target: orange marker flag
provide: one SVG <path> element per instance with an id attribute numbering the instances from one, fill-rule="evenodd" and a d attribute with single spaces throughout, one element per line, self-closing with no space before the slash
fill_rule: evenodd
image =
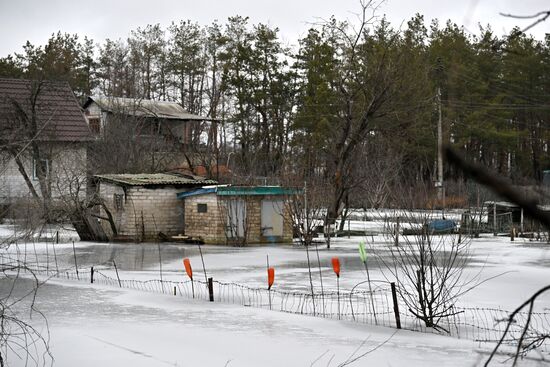
<path id="1" fill-rule="evenodd" d="M 186 257 L 183 261 L 185 268 L 187 274 L 191 280 L 193 280 L 193 276 L 192 269 L 190 262 L 191 261 L 187 258 Z"/>
<path id="2" fill-rule="evenodd" d="M 270 290 L 274 282 L 275 272 L 274 268 L 270 267 L 267 271 L 268 275 L 268 290 Z"/>
<path id="3" fill-rule="evenodd" d="M 338 278 L 339 278 L 340 274 L 340 263 L 338 258 L 337 257 L 333 257 L 335 258 L 332 258 L 332 266 L 334 271 Z"/>

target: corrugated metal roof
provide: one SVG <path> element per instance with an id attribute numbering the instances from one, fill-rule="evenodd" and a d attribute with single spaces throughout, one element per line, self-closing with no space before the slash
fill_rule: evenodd
<path id="1" fill-rule="evenodd" d="M 155 173 L 153 174 L 111 174 L 95 175 L 94 177 L 101 180 L 123 185 L 134 186 L 173 185 L 207 185 L 216 184 L 216 181 L 197 177 L 186 177 L 182 175 L 162 173 Z"/>
<path id="2" fill-rule="evenodd" d="M 219 196 L 263 196 L 272 195 L 276 196 L 281 195 L 295 195 L 300 194 L 303 190 L 276 186 L 216 186 L 218 187 L 202 188 L 186 192 L 182 192 L 177 194 L 178 199 L 183 199 L 186 197 L 202 195 L 213 193 L 215 193 Z"/>
<path id="3" fill-rule="evenodd" d="M 93 137 L 87 123 L 83 113 L 68 83 L 53 81 L 33 81 L 29 80 L 0 78 L 0 139 L 16 141 L 31 138 L 23 135 L 28 134 L 22 126 L 21 117 L 22 113 L 32 117 L 31 96 L 37 95 L 37 100 L 35 104 L 35 115 L 37 122 L 37 129 L 39 133 L 37 139 L 43 141 L 58 141 L 75 142 L 92 141 Z"/>
<path id="4" fill-rule="evenodd" d="M 496 203 L 496 206 L 513 208 L 517 208 L 520 207 L 516 204 L 504 201 L 485 201 L 484 204 L 486 206 L 494 206 Z"/>
<path id="5" fill-rule="evenodd" d="M 93 102 L 97 103 L 104 111 L 123 113 L 134 116 L 143 117 L 155 117 L 165 119 L 188 120 L 217 121 L 217 119 L 192 114 L 184 110 L 182 106 L 175 102 L 150 100 L 144 99 L 98 96 L 90 96 L 84 106 L 85 109 Z"/>

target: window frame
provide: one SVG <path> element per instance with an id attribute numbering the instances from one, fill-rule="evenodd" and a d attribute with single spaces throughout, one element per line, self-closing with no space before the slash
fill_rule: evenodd
<path id="1" fill-rule="evenodd" d="M 113 193 L 113 207 L 114 207 L 116 211 L 122 211 L 124 208 L 124 195 L 122 194 Z"/>
<path id="2" fill-rule="evenodd" d="M 88 125 L 92 133 L 97 135 L 101 133 L 101 118 L 99 117 L 89 117 L 88 120 Z"/>
<path id="3" fill-rule="evenodd" d="M 197 203 L 197 213 L 208 213 L 208 204 L 206 203 Z"/>
<path id="4" fill-rule="evenodd" d="M 36 181 L 37 179 L 38 181 L 37 168 L 36 161 L 34 157 L 32 160 L 32 179 Z M 49 176 L 50 172 L 50 159 L 42 159 L 40 160 L 46 162 L 46 176 Z"/>

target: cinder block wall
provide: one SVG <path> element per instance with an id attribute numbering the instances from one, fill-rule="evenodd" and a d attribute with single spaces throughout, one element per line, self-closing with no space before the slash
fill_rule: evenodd
<path id="1" fill-rule="evenodd" d="M 127 223 L 126 216 L 124 211 L 119 211 L 115 209 L 114 202 L 114 194 L 125 195 L 123 188 L 120 186 L 104 182 L 99 183 L 99 195 L 102 200 L 109 211 L 113 217 L 116 226 L 119 233 L 126 227 Z M 103 229 L 109 238 L 113 238 L 113 234 L 109 223 L 105 220 L 101 220 L 101 222 Z M 102 207 L 99 214 L 103 217 L 108 216 Z"/>
<path id="2" fill-rule="evenodd" d="M 235 197 L 219 197 L 214 193 L 204 195 L 192 196 L 185 199 L 185 234 L 189 236 L 200 237 L 208 244 L 231 244 L 232 242 L 228 240 L 225 233 L 227 208 L 225 204 L 227 200 L 235 199 Z M 248 244 L 268 243 L 268 239 L 262 236 L 261 227 L 261 204 L 262 200 L 272 200 L 281 199 L 281 196 L 244 196 L 237 199 L 246 201 L 246 205 L 247 215 L 246 220 Z M 285 205 L 284 210 L 283 235 L 279 242 L 292 242 L 292 228 L 289 214 Z M 198 204 L 207 204 L 207 213 L 198 213 Z"/>
<path id="3" fill-rule="evenodd" d="M 248 243 L 262 243 L 261 230 L 261 201 L 263 197 L 259 196 L 248 196 L 244 198 L 246 202 L 247 228 L 248 226 L 247 233 Z"/>
<path id="4" fill-rule="evenodd" d="M 218 204 L 218 199 L 215 193 L 189 197 L 182 201 L 185 208 L 185 235 L 196 237 L 202 237 L 205 243 L 214 244 L 225 244 L 226 240 L 224 232 L 224 226 L 223 217 L 220 212 Z M 207 213 L 198 213 L 198 204 L 207 204 Z"/>
<path id="5" fill-rule="evenodd" d="M 159 231 L 168 236 L 177 235 L 183 233 L 183 209 L 182 202 L 176 198 L 176 194 L 184 190 L 180 188 L 169 187 L 149 188 L 140 186 L 128 187 L 125 192 L 121 186 L 102 182 L 100 186 L 100 194 L 114 218 L 119 235 L 132 237 L 137 240 L 157 240 Z M 114 194 L 123 195 L 122 210 L 116 209 Z M 112 236 L 109 224 L 103 220 L 103 226 L 107 233 Z"/>

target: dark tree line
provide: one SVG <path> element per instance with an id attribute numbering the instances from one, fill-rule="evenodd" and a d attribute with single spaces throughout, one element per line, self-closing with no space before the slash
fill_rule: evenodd
<path id="1" fill-rule="evenodd" d="M 467 159 L 486 165 L 516 183 L 541 183 L 543 170 L 550 168 L 548 153 L 550 105 L 550 37 L 540 41 L 515 29 L 510 35 L 498 36 L 488 27 L 481 27 L 475 36 L 453 23 L 427 25 L 420 14 L 410 20 L 404 30 L 397 30 L 384 20 L 374 18 L 368 3 L 362 3 L 362 19 L 352 24 L 332 19 L 310 29 L 297 45 L 288 46 L 280 39 L 277 28 L 263 24 L 250 24 L 247 17 L 235 16 L 224 22 L 203 26 L 191 21 L 175 22 L 164 29 L 157 24 L 130 31 L 128 38 L 96 43 L 90 39 L 62 33 L 53 34 L 46 45 L 37 46 L 27 43 L 21 52 L 0 59 L 0 77 L 68 80 L 79 99 L 91 94 L 175 101 L 190 112 L 220 119 L 218 163 L 229 164 L 235 176 L 243 180 L 261 177 L 268 182 L 303 182 L 325 182 L 329 198 L 328 217 L 336 218 L 347 205 L 387 205 L 391 197 L 382 191 L 398 187 L 433 186 L 436 156 L 437 89 L 441 89 L 441 103 L 445 140 L 459 148 Z M 460 182 L 462 173 L 446 167 L 445 179 Z M 368 199 L 371 190 L 376 190 L 376 204 Z"/>

